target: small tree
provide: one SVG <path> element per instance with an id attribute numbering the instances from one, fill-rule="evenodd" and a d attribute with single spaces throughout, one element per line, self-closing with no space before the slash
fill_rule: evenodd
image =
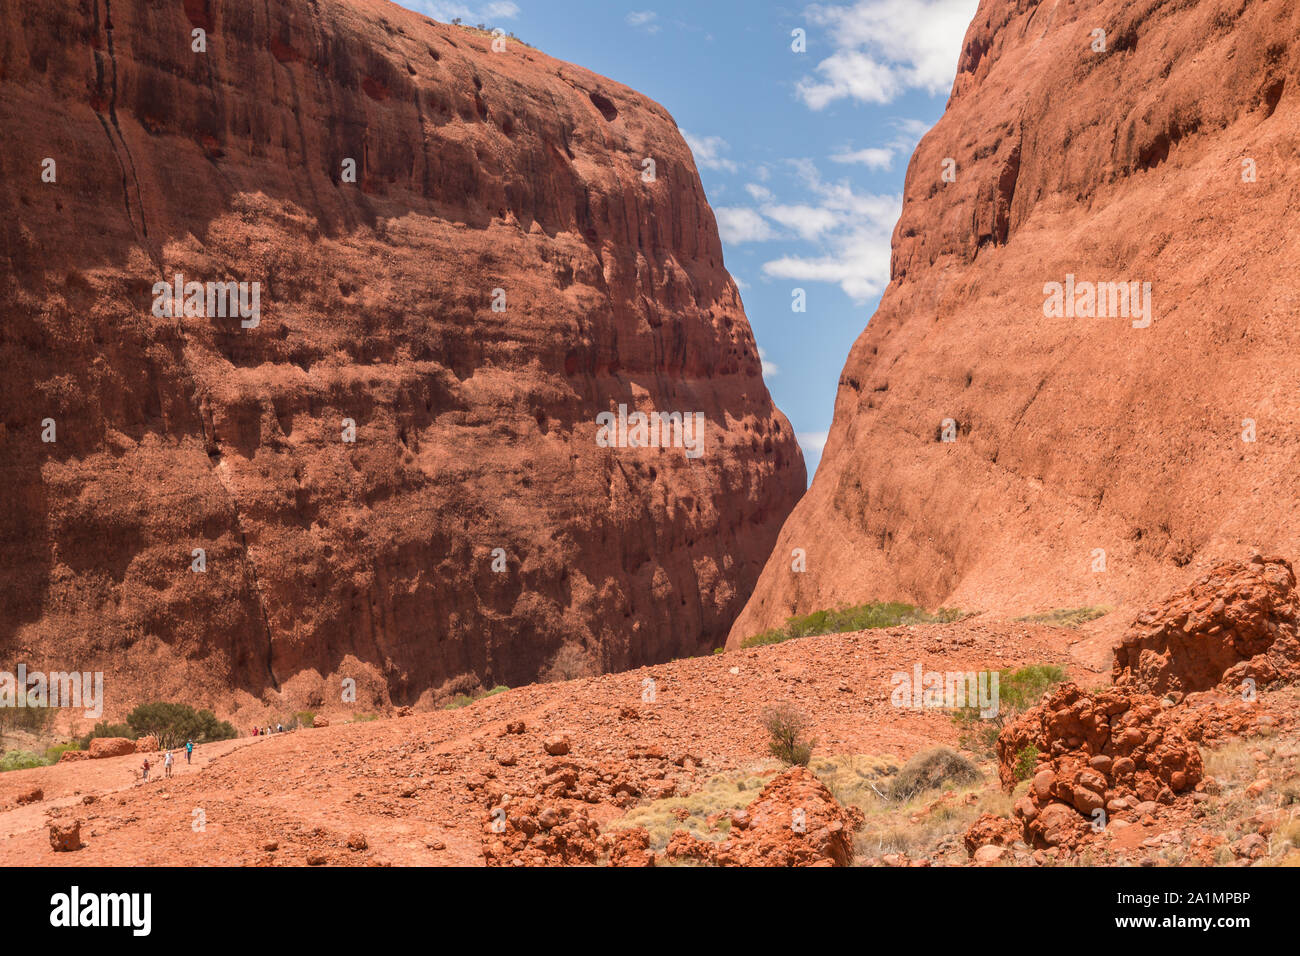
<path id="1" fill-rule="evenodd" d="M 157 702 L 138 706 L 126 718 L 136 737 L 155 736 L 161 749 L 171 749 L 188 740 L 202 742 L 233 738 L 238 734 L 229 722 L 219 721 L 213 712 L 206 710 L 195 711 L 190 705 L 166 702 Z"/>
<path id="2" fill-rule="evenodd" d="M 771 708 L 763 714 L 764 725 L 769 735 L 769 753 L 786 764 L 806 766 L 810 760 L 815 741 L 805 739 L 803 735 L 808 725 L 808 719 L 797 710 L 787 707 Z"/>

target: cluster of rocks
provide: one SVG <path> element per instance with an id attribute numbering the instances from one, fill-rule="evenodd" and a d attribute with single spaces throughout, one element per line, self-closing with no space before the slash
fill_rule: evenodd
<path id="1" fill-rule="evenodd" d="M 1283 558 L 1255 556 L 1248 562 L 1224 562 L 1137 618 L 1114 652 L 1113 675 L 1114 685 L 1180 700 L 1183 695 L 1216 687 L 1239 688 L 1248 680 L 1261 688 L 1300 677 L 1300 640 L 1297 636 L 1300 607 L 1292 565 Z"/>
<path id="2" fill-rule="evenodd" d="M 996 850 L 1019 841 L 1041 848 L 1075 849 L 1112 819 L 1148 820 L 1160 806 L 1173 804 L 1181 795 L 1207 787 L 1198 745 L 1278 724 L 1279 718 L 1260 710 L 1248 690 L 1300 678 L 1300 644 L 1297 640 L 1298 600 L 1295 575 L 1286 559 L 1255 556 L 1248 562 L 1224 562 L 1137 618 L 1114 652 L 1113 687 L 1089 693 L 1068 682 L 1001 731 L 997 745 L 1000 782 L 1008 792 L 1028 773 L 1031 787 L 1012 809 L 1022 832 L 986 813 L 967 831 L 966 850 L 993 860 Z"/>
<path id="3" fill-rule="evenodd" d="M 536 798 L 521 798 L 510 801 L 489 814 L 484 824 L 483 859 L 488 866 L 551 866 L 593 864 L 598 860 L 599 827 L 582 808 L 546 804 Z"/>
<path id="4" fill-rule="evenodd" d="M 1114 687 L 1089 694 L 1071 682 L 1060 685 L 1043 703 L 1025 713 L 998 736 L 997 747 L 1000 780 L 1005 790 L 1013 790 L 1019 774 L 1032 770 L 1031 790 L 1015 804 L 1014 813 L 1023 823 L 1026 841 L 1036 846 L 1074 846 L 1082 840 L 1091 821 L 1105 822 L 1109 815 L 1127 811 L 1147 802 L 1172 803 L 1177 795 L 1194 788 L 1204 774 L 1198 748 L 1178 731 L 1160 721 L 1163 709 L 1157 698 Z M 1032 768 L 1025 767 L 1026 752 L 1036 760 Z"/>
<path id="5" fill-rule="evenodd" d="M 861 809 L 843 807 L 807 767 L 796 766 L 775 777 L 746 809 L 733 812 L 728 839 L 717 843 L 695 837 L 685 830 L 676 830 L 663 854 L 668 860 L 687 860 L 721 866 L 800 867 L 815 866 L 850 866 L 854 860 L 853 835 L 864 823 Z"/>

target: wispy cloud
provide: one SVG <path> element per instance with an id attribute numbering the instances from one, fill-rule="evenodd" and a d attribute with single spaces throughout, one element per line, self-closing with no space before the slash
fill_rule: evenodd
<path id="1" fill-rule="evenodd" d="M 779 366 L 768 359 L 766 351 L 760 346 L 758 350 L 760 358 L 763 377 L 768 378 L 773 377 L 779 374 Z"/>
<path id="2" fill-rule="evenodd" d="M 776 237 L 777 233 L 758 211 L 744 207 L 720 207 L 714 210 L 720 236 L 724 242 L 732 244 L 767 241 Z"/>
<path id="3" fill-rule="evenodd" d="M 799 160 L 791 162 L 812 201 L 795 207 L 779 207 L 782 212 L 798 209 L 803 238 L 816 240 L 816 253 L 809 255 L 788 255 L 763 263 L 763 273 L 770 278 L 835 283 L 856 302 L 864 302 L 881 293 L 889 279 L 892 230 L 901 209 L 901 196 L 859 193 L 847 182 L 828 182 L 823 179 L 815 164 L 808 160 Z M 802 210 L 816 210 L 815 216 Z"/>
<path id="4" fill-rule="evenodd" d="M 801 432 L 796 435 L 799 444 L 802 450 L 813 453 L 819 456 L 822 454 L 826 442 L 828 438 L 828 431 L 821 431 L 819 432 Z"/>
<path id="5" fill-rule="evenodd" d="M 489 24 L 494 20 L 513 19 L 521 13 L 519 6 L 510 0 L 491 0 L 483 3 L 469 4 L 447 0 L 404 0 L 403 5 L 440 21 L 449 22 L 458 17 L 469 23 L 476 24 L 481 22 Z"/>
<path id="6" fill-rule="evenodd" d="M 682 134 L 692 152 L 699 167 L 718 171 L 735 172 L 740 168 L 736 162 L 723 156 L 730 147 L 726 140 L 717 136 L 698 136 L 682 129 Z"/>
<path id="7" fill-rule="evenodd" d="M 846 148 L 829 157 L 835 163 L 863 165 L 876 170 L 889 170 L 892 166 L 895 157 L 899 155 L 909 155 L 929 126 L 923 122 L 913 119 L 900 119 L 893 122 L 899 132 L 891 141 L 883 146 L 871 147 L 854 150 Z"/>
<path id="8" fill-rule="evenodd" d="M 837 49 L 816 66 L 816 76 L 805 77 L 797 86 L 797 93 L 812 110 L 820 110 L 840 99 L 879 104 L 889 103 L 913 88 L 933 94 L 941 93 L 951 86 L 964 37 L 979 0 L 861 0 L 844 6 L 812 5 L 804 12 L 810 22 L 824 29 Z"/>
<path id="9" fill-rule="evenodd" d="M 874 147 L 851 151 L 841 152 L 833 155 L 829 158 L 834 162 L 844 164 L 858 164 L 879 170 L 887 170 L 891 168 L 894 154 L 893 149 L 888 147 Z"/>
<path id="10" fill-rule="evenodd" d="M 657 23 L 658 17 L 657 12 L 649 10 L 628 12 L 625 19 L 628 25 L 653 33 L 659 32 L 661 26 Z"/>

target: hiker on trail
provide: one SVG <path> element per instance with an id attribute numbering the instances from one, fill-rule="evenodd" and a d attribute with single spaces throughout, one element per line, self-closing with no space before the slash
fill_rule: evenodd
<path id="1" fill-rule="evenodd" d="M 172 750 L 168 749 L 165 754 L 164 762 L 165 778 L 172 778 L 173 758 L 173 754 Z"/>
<path id="2" fill-rule="evenodd" d="M 147 782 L 149 778 L 150 763 L 147 757 L 145 757 L 142 764 L 143 780 Z"/>
<path id="3" fill-rule="evenodd" d="M 185 747 L 187 764 L 191 762 L 192 753 L 194 748 L 193 740 L 187 740 Z"/>
<path id="4" fill-rule="evenodd" d="M 283 728 L 282 724 L 278 723 L 277 722 L 276 731 L 278 733 L 283 732 Z"/>

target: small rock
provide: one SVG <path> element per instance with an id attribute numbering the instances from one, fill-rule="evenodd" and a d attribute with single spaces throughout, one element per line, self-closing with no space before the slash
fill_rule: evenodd
<path id="1" fill-rule="evenodd" d="M 981 847 L 976 850 L 973 856 L 973 860 L 977 863 L 987 864 L 999 861 L 1008 851 L 1005 847 L 990 844 Z"/>
<path id="2" fill-rule="evenodd" d="M 78 850 L 83 846 L 80 836 L 80 821 L 76 820 L 69 821 L 56 821 L 51 823 L 49 829 L 49 838 L 52 849 L 56 852 L 68 852 Z"/>

